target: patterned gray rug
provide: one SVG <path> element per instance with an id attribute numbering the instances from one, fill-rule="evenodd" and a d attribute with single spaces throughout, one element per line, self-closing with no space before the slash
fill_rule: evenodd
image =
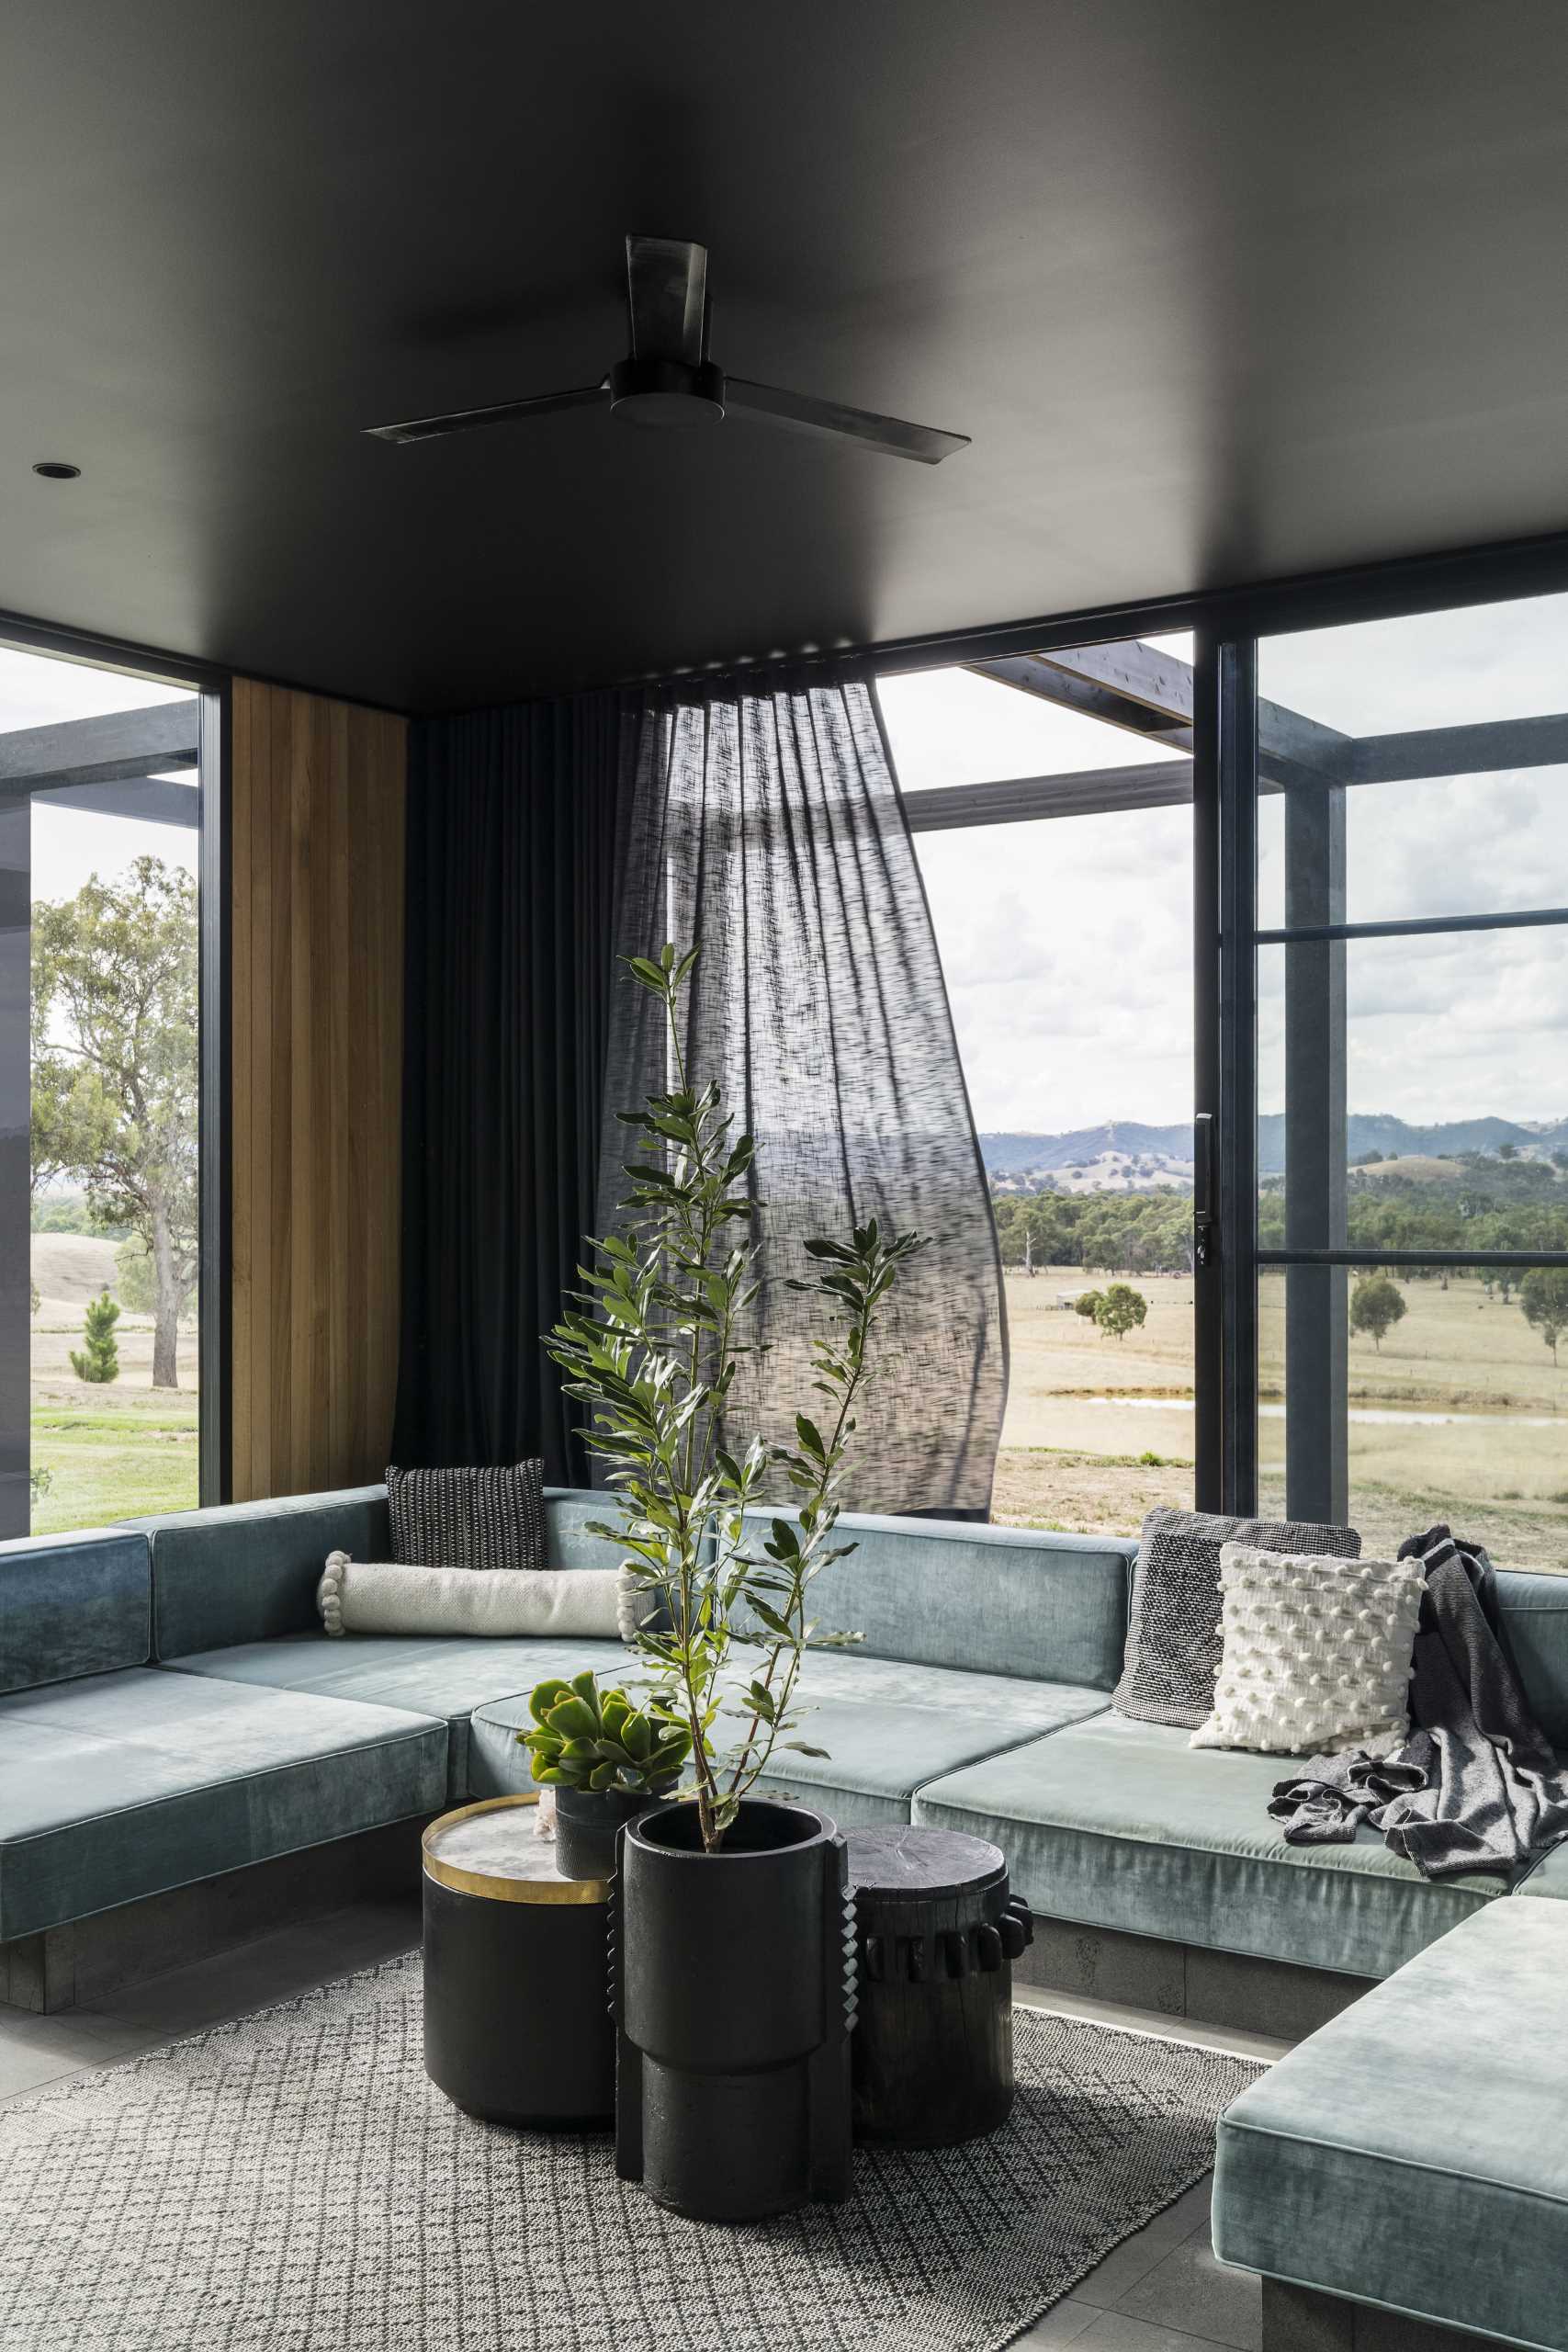
<path id="1" fill-rule="evenodd" d="M 990 2140 L 944 2153 L 860 2152 L 852 2201 L 749 2228 L 709 2227 L 672 2218 L 614 2176 L 607 2136 L 537 2138 L 486 2127 L 461 2115 L 428 2083 L 422 2064 L 418 1954 L 0 2108 L 0 2343 L 10 2352 L 997 2352 L 1209 2167 L 1217 2115 L 1259 2070 L 1239 2059 L 1021 2008 L 1015 2012 L 1018 2094 L 1012 2120 Z"/>

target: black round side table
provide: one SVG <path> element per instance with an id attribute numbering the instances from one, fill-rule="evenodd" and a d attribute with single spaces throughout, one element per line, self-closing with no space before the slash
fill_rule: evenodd
<path id="1" fill-rule="evenodd" d="M 997 2129 L 1008 2117 L 1013 2096 L 1011 1962 L 1032 1939 L 1032 1924 L 1025 1903 L 1010 1894 L 1006 1859 L 995 1844 L 961 1833 L 915 1827 L 887 1827 L 848 1832 L 849 1879 L 855 1901 L 861 2005 L 852 2047 L 854 2138 L 914 2147 L 951 2145 Z"/>
<path id="2" fill-rule="evenodd" d="M 607 2000 L 606 1921 L 607 1881 L 566 1879 L 556 1867 L 554 1842 L 535 1836 L 536 1794 L 486 1800 L 441 1815 L 423 1833 L 424 2061 L 429 2076 L 454 2103 L 485 2121 L 537 2127 L 608 2122 L 614 2112 L 614 2038 Z"/>

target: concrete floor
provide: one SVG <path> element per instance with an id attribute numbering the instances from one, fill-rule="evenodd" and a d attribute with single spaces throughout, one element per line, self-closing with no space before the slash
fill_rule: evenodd
<path id="1" fill-rule="evenodd" d="M 361 1904 L 307 1924 L 286 1928 L 220 1957 L 162 1974 L 121 1992 L 101 2007 L 39 2018 L 0 2003 L 0 2102 L 234 2017 L 413 1948 L 419 1938 L 419 1905 L 410 1903 Z M 1028 2347 L 1078 2346 L 1085 2352 L 1259 2352 L 1259 2282 L 1216 2263 L 1209 2245 L 1207 2177 L 1145 2229 L 1125 2241 L 1019 2342 Z M 1019 1988 L 1018 1997 L 1034 2006 L 1273 2061 L 1288 2045 L 1256 2035 L 1229 2032 L 1038 1988 Z"/>

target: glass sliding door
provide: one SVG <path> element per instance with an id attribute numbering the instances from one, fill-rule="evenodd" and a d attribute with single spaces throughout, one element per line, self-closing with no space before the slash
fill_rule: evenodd
<path id="1" fill-rule="evenodd" d="M 1568 597 L 1556 595 L 1266 638 L 1257 650 L 1257 1430 L 1259 1503 L 1294 1517 L 1349 1519 L 1378 1551 L 1444 1519 L 1508 1566 L 1568 1572 Z"/>
<path id="2" fill-rule="evenodd" d="M 186 688 L 0 645 L 0 1070 L 6 1153 L 0 1159 L 0 1533 L 48 1532 L 195 1505 L 199 1498 L 200 1021 L 198 872 L 201 841 L 200 696 Z"/>
<path id="3" fill-rule="evenodd" d="M 998 1226 L 1010 1330 L 1010 1385 L 991 1514 L 999 1522 L 1124 1533 L 1156 1503 L 1192 1506 L 1196 1431 L 1193 1251 L 1192 643 L 1183 636 L 1070 648 L 879 680 L 879 697 L 931 911 Z"/>

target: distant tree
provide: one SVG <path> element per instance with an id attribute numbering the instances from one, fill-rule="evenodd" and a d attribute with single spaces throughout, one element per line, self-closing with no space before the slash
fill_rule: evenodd
<path id="1" fill-rule="evenodd" d="M 153 1386 L 177 1388 L 177 1327 L 197 1277 L 197 927 L 195 881 L 186 871 L 145 855 L 110 884 L 94 876 L 71 900 L 36 902 L 32 910 L 32 1160 L 35 1178 L 64 1172 L 82 1178 L 94 1219 L 138 1237 L 152 1262 L 154 1292 Z"/>
<path id="2" fill-rule="evenodd" d="M 1379 1352 L 1382 1337 L 1407 1314 L 1407 1305 L 1395 1283 L 1384 1275 L 1369 1275 L 1358 1281 L 1352 1292 L 1349 1306 L 1349 1322 L 1352 1331 L 1371 1335 Z"/>
<path id="3" fill-rule="evenodd" d="M 1128 1284 L 1118 1283 L 1110 1285 L 1100 1297 L 1095 1310 L 1094 1318 L 1099 1329 L 1122 1340 L 1129 1329 L 1140 1327 L 1145 1322 L 1148 1305 L 1145 1296 Z"/>
<path id="4" fill-rule="evenodd" d="M 1103 1294 L 1096 1288 L 1077 1295 L 1074 1304 L 1074 1308 L 1077 1315 L 1091 1321 L 1098 1319 L 1098 1311 L 1102 1300 Z"/>
<path id="5" fill-rule="evenodd" d="M 1559 1340 L 1568 1331 L 1568 1269 L 1535 1269 L 1526 1274 L 1519 1286 L 1519 1302 L 1528 1322 L 1540 1330 L 1557 1365 Z"/>
<path id="6" fill-rule="evenodd" d="M 1568 1149 L 1558 1148 L 1553 1150 L 1551 1156 L 1552 1166 L 1561 1171 L 1568 1174 Z"/>
<path id="7" fill-rule="evenodd" d="M 120 1307 L 106 1289 L 97 1298 L 89 1302 L 85 1310 L 84 1351 L 71 1351 L 71 1363 L 78 1379 L 88 1385 L 107 1385 L 117 1379 L 119 1371 L 115 1329 L 120 1314 Z"/>
<path id="8" fill-rule="evenodd" d="M 1510 1141 L 1505 1141 L 1498 1146 L 1496 1157 L 1501 1160 L 1506 1162 L 1515 1160 L 1518 1156 L 1518 1147 Z"/>

